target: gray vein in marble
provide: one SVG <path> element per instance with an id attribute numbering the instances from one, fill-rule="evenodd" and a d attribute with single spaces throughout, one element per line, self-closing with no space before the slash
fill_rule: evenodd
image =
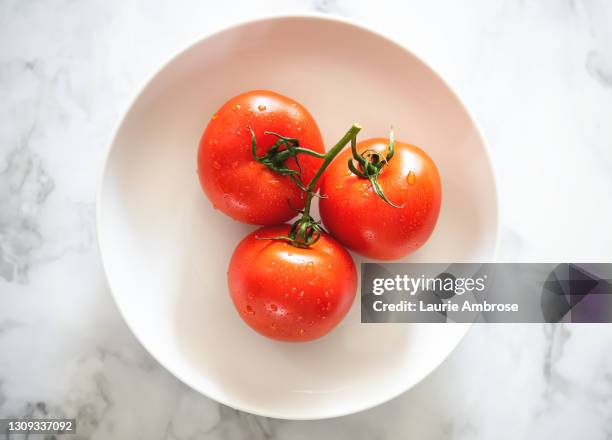
<path id="1" fill-rule="evenodd" d="M 38 133 L 38 121 L 41 112 L 43 72 L 39 61 L 31 59 L 19 59 L 0 64 L 0 84 L 11 86 L 18 79 L 31 86 L 30 91 L 25 92 L 20 87 L 9 102 L 15 105 L 12 111 L 14 118 L 20 117 L 19 122 L 15 123 L 15 128 L 23 128 L 23 132 L 15 131 L 16 136 L 8 136 L 9 131 L 3 130 L 4 135 L 0 139 L 0 151 L 7 151 L 6 155 L 1 158 L 5 164 L 0 173 L 0 277 L 7 281 L 27 282 L 31 256 L 34 251 L 42 246 L 44 240 L 39 229 L 39 210 L 54 189 L 54 181 L 46 171 L 41 156 L 32 150 L 31 144 Z"/>
<path id="2" fill-rule="evenodd" d="M 318 12 L 327 13 L 334 13 L 340 15 L 345 15 L 343 10 L 338 4 L 337 0 L 316 0 L 313 4 L 313 10 Z"/>
<path id="3" fill-rule="evenodd" d="M 21 323 L 13 319 L 12 320 L 11 318 L 0 321 L 0 335 L 12 329 L 18 328 L 22 325 Z"/>
<path id="4" fill-rule="evenodd" d="M 248 438 L 254 440 L 267 440 L 275 438 L 275 433 L 273 424 L 270 419 L 242 412 L 220 404 L 219 416 L 220 415 L 219 421 L 213 428 L 209 429 L 209 433 L 213 435 L 218 435 L 219 439 L 230 440 Z"/>
<path id="5" fill-rule="evenodd" d="M 545 398 L 550 399 L 551 395 L 556 392 L 567 392 L 567 388 L 571 385 L 555 369 L 555 364 L 563 355 L 565 345 L 571 334 L 566 325 L 562 324 L 545 324 L 543 327 L 547 342 L 547 350 L 544 357 L 543 368 L 543 373 L 546 383 Z"/>
<path id="6" fill-rule="evenodd" d="M 113 402 L 109 392 L 109 383 L 103 371 L 96 371 L 91 375 L 88 389 L 80 390 L 72 389 L 64 405 L 68 408 L 68 416 L 77 418 L 77 434 L 76 439 L 83 440 L 90 438 L 100 427 L 113 405 Z"/>
<path id="7" fill-rule="evenodd" d="M 25 145 L 13 149 L 8 155 L 6 168 L 0 174 L 0 276 L 7 281 L 27 282 L 29 263 L 31 253 L 42 245 L 44 239 L 39 231 L 38 218 L 38 211 L 54 188 L 54 182 L 43 168 L 42 159 L 28 148 L 26 139 Z"/>
<path id="8" fill-rule="evenodd" d="M 0 408 L 1 410 L 6 401 L 6 398 L 3 391 L 3 382 L 4 381 L 0 380 Z"/>
<path id="9" fill-rule="evenodd" d="M 591 51 L 587 54 L 586 63 L 586 68 L 589 75 L 599 82 L 603 86 L 608 88 L 612 87 L 612 54 L 609 53 L 605 54 L 598 51 Z"/>

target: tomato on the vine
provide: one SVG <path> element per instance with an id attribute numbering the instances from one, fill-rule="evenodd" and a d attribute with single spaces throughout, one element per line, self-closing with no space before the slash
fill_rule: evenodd
<path id="1" fill-rule="evenodd" d="M 328 333 L 339 323 L 349 310 L 354 300 L 357 283 L 357 273 L 350 254 L 328 234 L 322 233 L 317 241 L 307 247 L 298 247 L 284 240 L 265 239 L 289 235 L 290 225 L 262 228 L 246 236 L 236 249 L 231 259 L 228 272 L 228 281 L 231 297 L 238 312 L 245 322 L 256 331 L 270 338 L 287 341 L 306 341 L 316 339 Z"/>
<path id="2" fill-rule="evenodd" d="M 385 260 L 398 259 L 418 249 L 428 240 L 436 224 L 441 204 L 441 186 L 440 175 L 434 162 L 423 150 L 410 144 L 394 141 L 394 152 L 389 158 L 390 140 L 383 138 L 376 138 L 359 142 L 356 146 L 356 154 L 350 150 L 343 151 L 329 167 L 322 179 L 321 192 L 324 196 L 319 203 L 321 217 L 326 229 L 340 242 L 351 249 L 369 258 Z M 367 177 L 361 176 L 363 169 L 358 167 L 356 156 L 364 166 L 376 165 L 373 172 L 378 172 L 374 179 L 388 203 L 377 193 L 375 185 Z M 348 168 L 348 161 L 352 159 L 353 172 Z"/>
<path id="3" fill-rule="evenodd" d="M 299 154 L 299 167 L 293 156 L 284 161 L 287 173 L 280 174 L 265 164 L 265 154 L 283 138 L 298 142 L 299 146 L 321 154 L 325 151 L 319 128 L 310 113 L 299 103 L 275 92 L 264 90 L 256 90 L 241 94 L 229 100 L 213 115 L 204 132 L 200 142 L 198 154 L 198 173 L 202 188 L 214 206 L 231 217 L 242 222 L 261 225 L 272 225 L 285 222 L 296 215 L 296 210 L 304 207 L 305 194 L 288 173 L 301 171 L 301 183 L 307 186 L 321 163 L 321 159 L 310 154 Z M 256 155 L 262 160 L 256 160 L 252 153 L 252 142 L 256 143 Z M 286 149 L 289 142 L 280 146 L 279 150 Z M 275 163 L 282 168 L 283 164 Z"/>

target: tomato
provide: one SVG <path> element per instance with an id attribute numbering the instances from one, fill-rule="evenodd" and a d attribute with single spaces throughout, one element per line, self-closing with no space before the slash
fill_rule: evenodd
<path id="1" fill-rule="evenodd" d="M 359 177 L 348 169 L 347 163 L 352 154 L 350 149 L 343 151 L 328 168 L 322 180 L 321 191 L 328 198 L 322 198 L 319 204 L 320 214 L 326 229 L 339 241 L 349 248 L 369 258 L 384 260 L 398 259 L 418 249 L 428 240 L 436 224 L 441 204 L 441 186 L 440 175 L 434 162 L 424 151 L 415 146 L 395 141 L 395 155 L 383 166 L 378 178 L 378 182 L 384 194 L 390 202 L 401 207 L 393 207 L 377 196 L 370 181 L 366 178 Z M 389 139 L 376 138 L 363 141 L 357 144 L 357 150 L 360 154 L 368 150 L 374 151 L 384 158 L 389 146 Z"/>
<path id="2" fill-rule="evenodd" d="M 255 134 L 257 155 L 262 156 L 279 140 L 275 135 L 263 133 L 267 131 L 274 132 L 288 138 L 298 139 L 299 146 L 324 154 L 324 146 L 318 126 L 308 111 L 299 103 L 272 91 L 256 90 L 241 94 L 229 100 L 213 115 L 204 132 L 200 142 L 198 154 L 198 172 L 201 185 L 214 207 L 236 220 L 250 224 L 271 225 L 282 223 L 296 216 L 296 210 L 304 207 L 304 194 L 288 175 L 281 175 L 254 159 L 251 152 L 251 128 Z M 302 172 L 302 182 L 306 185 L 313 177 L 321 163 L 321 159 L 301 153 L 299 159 Z M 298 170 L 292 158 L 286 161 L 287 169 Z"/>
<path id="3" fill-rule="evenodd" d="M 355 297 L 357 278 L 355 266 L 349 253 L 332 237 L 323 233 L 318 241 L 306 248 L 296 247 L 284 241 L 261 239 L 288 235 L 289 225 L 262 228 L 248 235 L 237 247 L 231 259 L 228 272 L 229 291 L 234 304 L 242 319 L 257 332 L 274 339 L 286 341 L 307 341 L 316 339 L 328 333 L 339 323 L 349 310 Z"/>

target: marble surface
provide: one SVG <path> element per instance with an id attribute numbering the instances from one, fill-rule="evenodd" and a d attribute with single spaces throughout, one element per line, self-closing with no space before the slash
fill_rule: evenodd
<path id="1" fill-rule="evenodd" d="M 422 55 L 454 85 L 478 119 L 489 142 L 499 180 L 502 228 L 501 261 L 612 261 L 612 183 L 612 4 L 606 1 L 551 0 L 528 2 L 517 0 L 481 0 L 466 2 L 307 0 L 233 1 L 229 4 L 192 0 L 184 2 L 96 0 L 86 2 L 1 0 L 0 15 L 0 417 L 35 415 L 79 417 L 79 439 L 400 439 L 612 439 L 612 325 L 476 325 L 449 359 L 417 387 L 388 403 L 365 412 L 341 418 L 312 422 L 293 422 L 255 417 L 220 405 L 188 389 L 158 365 L 135 340 L 117 312 L 106 285 L 95 244 L 95 189 L 112 128 L 141 84 L 170 54 L 199 36 L 235 21 L 267 13 L 317 11 L 349 17 L 381 30 Z"/>

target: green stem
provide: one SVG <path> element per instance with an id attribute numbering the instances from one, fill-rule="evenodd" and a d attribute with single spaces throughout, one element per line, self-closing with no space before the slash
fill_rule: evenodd
<path id="1" fill-rule="evenodd" d="M 356 137 L 356 136 L 362 128 L 360 125 L 355 123 L 347 132 L 325 155 L 325 159 L 317 172 L 307 187 L 307 194 L 304 211 L 302 218 L 310 217 L 310 209 L 315 187 L 324 172 L 332 161 L 349 142 Z"/>
<path id="2" fill-rule="evenodd" d="M 289 175 L 292 179 L 300 188 L 306 192 L 306 197 L 304 209 L 301 216 L 292 226 L 288 235 L 268 238 L 262 237 L 259 239 L 283 240 L 296 247 L 307 248 L 318 240 L 323 232 L 319 222 L 315 221 L 310 215 L 312 200 L 315 195 L 315 189 L 318 182 L 325 171 L 332 161 L 349 142 L 356 143 L 356 136 L 362 128 L 359 124 L 354 124 L 341 139 L 324 155 L 315 154 L 319 157 L 324 158 L 323 162 L 315 175 L 309 183 L 307 187 L 303 187 L 300 181 L 293 175 Z M 304 153 L 313 155 L 311 149 Z"/>
<path id="3" fill-rule="evenodd" d="M 317 158 L 325 158 L 326 154 L 319 153 L 315 151 L 308 149 L 300 147 L 297 147 L 293 150 L 297 153 L 301 153 L 306 154 L 313 156 Z"/>

